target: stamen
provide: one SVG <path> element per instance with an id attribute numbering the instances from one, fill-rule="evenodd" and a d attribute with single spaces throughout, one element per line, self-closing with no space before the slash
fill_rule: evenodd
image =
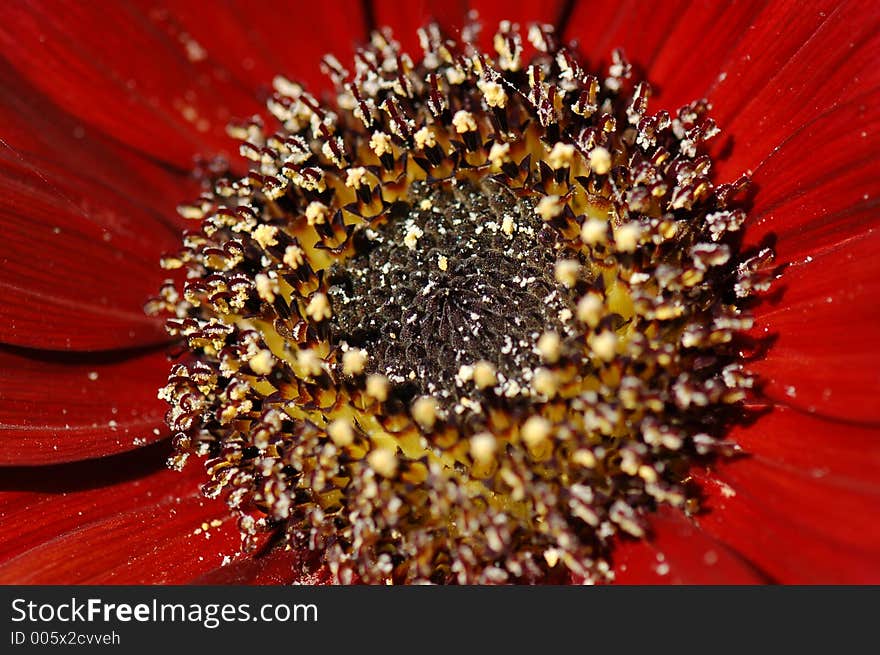
<path id="1" fill-rule="evenodd" d="M 239 518 L 246 549 L 256 546 L 258 533 L 272 531 L 292 547 L 317 550 L 339 581 L 499 583 L 571 579 L 610 581 L 615 538 L 647 538 L 646 515 L 662 503 L 693 511 L 700 505 L 688 469 L 733 451 L 724 436 L 755 382 L 742 370 L 737 340 L 753 323 L 744 310 L 745 299 L 769 285 L 772 251 L 744 254 L 738 245 L 745 214 L 735 203 L 748 178 L 715 187 L 703 143 L 719 132 L 701 99 L 671 114 L 649 112 L 651 89 L 617 50 L 607 71 L 586 72 L 575 51 L 560 43 L 550 26 L 533 26 L 525 46 L 516 25 L 505 21 L 494 38 L 494 54 L 478 51 L 470 24 L 460 45 L 431 25 L 419 32 L 425 57 L 415 64 L 384 29 L 359 51 L 351 74 L 333 57 L 324 60 L 338 98 L 326 107 L 294 82 L 278 77 L 266 107 L 278 123 L 270 129 L 256 118 L 230 128 L 253 170 L 236 180 L 216 171 L 201 197 L 178 210 L 196 226 L 185 234 L 182 251 L 162 258 L 166 267 L 187 269 L 182 288 L 169 281 L 146 309 L 167 315 L 167 327 L 189 350 L 161 391 L 177 451 L 170 464 L 180 468 L 191 455 L 207 456 L 205 495 L 224 496 Z"/>

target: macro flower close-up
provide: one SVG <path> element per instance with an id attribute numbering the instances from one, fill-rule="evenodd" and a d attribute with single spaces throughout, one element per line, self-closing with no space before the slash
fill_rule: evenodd
<path id="1" fill-rule="evenodd" d="M 880 8 L 870 1 L 762 1 L 350 2 L 311 4 L 135 0 L 129 3 L 11 0 L 0 7 L 0 471 L 0 584 L 863 584 L 880 582 L 880 176 Z"/>

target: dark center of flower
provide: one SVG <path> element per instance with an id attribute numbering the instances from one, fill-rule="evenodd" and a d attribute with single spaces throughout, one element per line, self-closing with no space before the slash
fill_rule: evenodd
<path id="1" fill-rule="evenodd" d="M 773 253 L 741 253 L 737 234 L 746 216 L 735 202 L 747 179 L 716 187 L 702 144 L 718 132 L 702 100 L 670 112 L 648 113 L 649 85 L 635 81 L 623 53 L 615 52 L 603 78 L 585 71 L 574 51 L 560 44 L 549 26 L 533 26 L 528 35 L 535 52 L 529 63 L 517 26 L 502 22 L 491 55 L 477 49 L 474 24 L 464 29 L 462 44 L 446 39 L 434 25 L 420 31 L 424 57 L 416 65 L 384 31 L 356 55 L 354 76 L 331 56 L 324 63 L 338 93 L 332 107 L 323 105 L 293 82 L 278 78 L 268 107 L 278 124 L 268 130 L 258 118 L 229 128 L 254 166 L 245 177 L 207 179 L 204 195 L 179 211 L 199 223 L 165 267 L 187 269 L 182 291 L 170 280 L 147 309 L 168 312 L 168 331 L 184 340 L 188 350 L 161 391 L 177 449 L 171 465 L 179 467 L 192 455 L 207 456 L 206 495 L 223 495 L 238 513 L 247 548 L 270 532 L 294 547 L 317 550 L 340 581 L 531 582 L 573 575 L 592 581 L 611 580 L 614 539 L 646 536 L 645 515 L 662 503 L 693 510 L 698 498 L 688 483 L 688 468 L 730 450 L 723 437 L 753 382 L 740 366 L 737 339 L 751 324 L 743 300 L 768 283 L 760 267 Z"/>
<path id="2" fill-rule="evenodd" d="M 468 184 L 433 187 L 414 185 L 412 196 L 422 200 L 404 215 L 364 235 L 355 258 L 330 268 L 329 277 L 334 340 L 363 349 L 369 356 L 368 372 L 385 374 L 404 400 L 427 393 L 446 402 L 460 398 L 474 375 L 486 375 L 499 394 L 517 395 L 519 388 L 526 388 L 541 360 L 535 344 L 544 332 L 572 334 L 575 330 L 573 318 L 577 297 L 555 279 L 558 241 L 556 233 L 536 216 L 533 203 L 516 197 L 502 185 L 486 181 L 479 186 Z"/>

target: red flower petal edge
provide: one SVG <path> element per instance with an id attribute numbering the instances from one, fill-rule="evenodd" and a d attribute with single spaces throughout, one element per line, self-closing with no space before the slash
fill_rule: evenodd
<path id="1" fill-rule="evenodd" d="M 649 519 L 651 538 L 646 540 L 620 539 L 613 553 L 615 581 L 620 584 L 759 584 L 771 581 L 769 577 L 723 542 L 708 535 L 678 510 L 663 505 Z"/>
<path id="2" fill-rule="evenodd" d="M 132 450 L 167 436 L 163 420 L 166 406 L 156 395 L 167 377 L 168 363 L 163 351 L 79 355 L 31 351 L 0 346 L 0 465 L 38 465 L 72 461 Z"/>
<path id="3" fill-rule="evenodd" d="M 226 569 L 241 561 L 245 570 L 277 581 L 281 564 L 270 567 L 268 560 L 246 558 L 240 551 L 240 532 L 224 501 L 201 498 L 199 488 L 203 477 L 202 462 L 193 461 L 180 473 L 155 466 L 169 452 L 167 444 L 159 444 L 139 451 L 107 459 L 37 469 L 17 468 L 4 470 L 0 505 L 0 584 L 183 584 L 203 579 L 234 580 L 240 568 Z"/>
<path id="4" fill-rule="evenodd" d="M 780 581 L 792 584 L 863 584 L 880 582 L 880 529 L 875 518 L 880 496 L 880 442 L 877 438 L 877 430 L 809 416 L 786 408 L 776 408 L 749 427 L 737 429 L 731 437 L 741 443 L 747 454 L 740 460 L 717 465 L 712 471 L 696 470 L 692 473 L 707 493 L 706 511 L 694 518 L 701 528 Z"/>
<path id="5" fill-rule="evenodd" d="M 763 379 L 765 395 L 774 403 L 846 422 L 860 422 L 880 428 L 880 406 L 876 401 L 880 383 L 880 350 L 877 345 L 880 334 L 880 304 L 870 299 L 880 297 L 880 262 L 876 255 L 880 246 L 880 230 L 869 231 L 791 265 L 777 283 L 780 296 L 777 304 L 767 302 L 757 308 L 756 313 L 759 329 L 773 336 L 773 342 L 766 355 L 748 366 Z"/>

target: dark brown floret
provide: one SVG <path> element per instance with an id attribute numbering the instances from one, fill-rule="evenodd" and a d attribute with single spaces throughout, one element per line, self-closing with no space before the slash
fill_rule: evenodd
<path id="1" fill-rule="evenodd" d="M 733 339 L 752 324 L 742 310 L 743 299 L 769 282 L 759 271 L 772 252 L 744 260 L 736 238 L 745 216 L 733 201 L 747 180 L 716 188 L 701 144 L 718 132 L 702 100 L 670 113 L 648 114 L 650 86 L 635 82 L 623 53 L 615 52 L 606 76 L 586 72 L 574 51 L 560 44 L 548 26 L 535 26 L 528 33 L 530 56 L 515 24 L 501 23 L 491 56 L 472 44 L 473 25 L 456 44 L 432 25 L 419 32 L 425 56 L 415 64 L 384 31 L 357 53 L 353 76 L 331 57 L 324 64 L 337 89 L 335 104 L 321 104 L 296 84 L 279 77 L 267 107 L 279 124 L 269 130 L 258 118 L 230 128 L 254 168 L 242 179 L 219 178 L 196 202 L 179 210 L 199 226 L 185 236 L 183 250 L 162 263 L 187 270 L 182 290 L 169 282 L 147 309 L 169 312 L 168 330 L 185 341 L 191 357 L 175 366 L 161 395 L 171 404 L 166 421 L 176 433 L 176 467 L 193 454 L 208 455 L 207 495 L 223 495 L 237 512 L 247 544 L 260 532 L 275 531 L 292 547 L 318 550 L 341 582 L 532 582 L 574 575 L 591 582 L 612 579 L 609 557 L 616 534 L 645 537 L 644 515 L 662 502 L 687 508 L 694 498 L 686 483 L 689 465 L 730 450 L 722 435 L 753 382 L 741 369 Z"/>
<path id="2" fill-rule="evenodd" d="M 335 312 L 331 319 L 332 341 L 363 349 L 370 354 L 367 372 L 386 375 L 399 395 L 410 401 L 412 396 L 430 394 L 446 405 L 469 393 L 458 371 L 479 361 L 489 362 L 496 371 L 500 390 L 511 381 L 526 387 L 525 377 L 541 364 L 533 346 L 544 331 L 574 334 L 575 289 L 567 289 L 553 277 L 560 243 L 555 230 L 540 221 L 531 202 L 513 195 L 502 185 L 489 180 L 478 186 L 471 184 L 413 185 L 412 196 L 422 198 L 422 208 L 405 205 L 401 216 L 364 236 L 355 257 L 329 269 L 329 295 Z"/>

